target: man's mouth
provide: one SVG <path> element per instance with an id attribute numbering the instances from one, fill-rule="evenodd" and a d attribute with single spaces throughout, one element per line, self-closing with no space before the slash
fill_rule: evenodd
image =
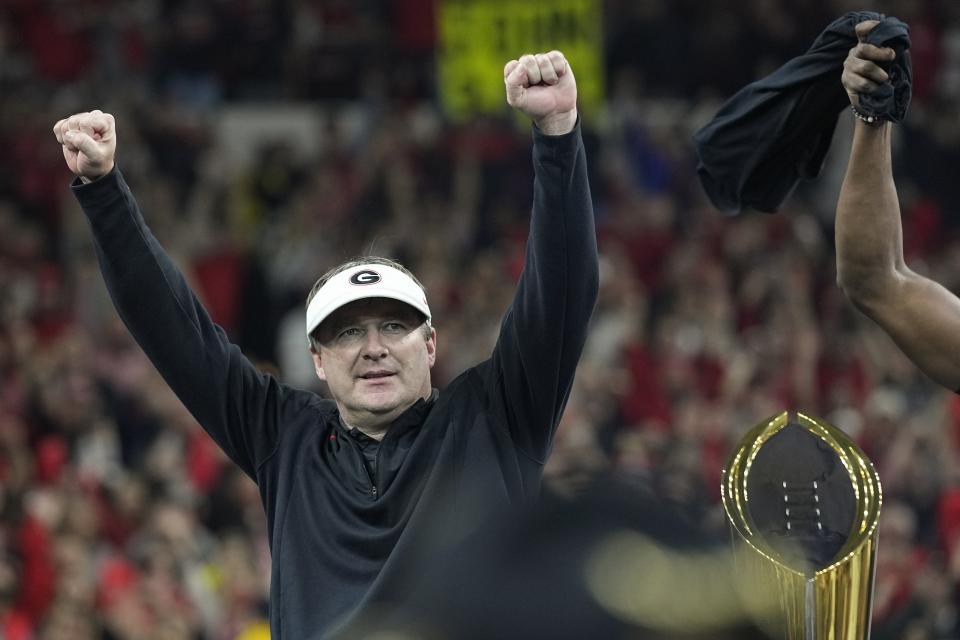
<path id="1" fill-rule="evenodd" d="M 373 371 L 362 374 L 363 375 L 359 376 L 361 379 L 370 380 L 380 379 L 393 376 L 396 374 L 390 371 Z"/>

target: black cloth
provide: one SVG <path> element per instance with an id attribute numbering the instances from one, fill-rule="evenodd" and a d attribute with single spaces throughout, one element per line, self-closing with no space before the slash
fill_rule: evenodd
<path id="1" fill-rule="evenodd" d="M 894 48 L 897 59 L 884 65 L 890 76 L 890 80 L 871 94 L 859 96 L 863 112 L 901 123 L 908 109 L 912 83 L 912 68 L 908 50 L 910 45 L 908 25 L 897 19 L 866 11 L 849 13 L 835 21 L 818 37 L 806 53 L 789 61 L 770 75 L 746 86 L 727 101 L 712 120 L 695 134 L 694 141 L 699 161 L 698 173 L 706 193 L 716 208 L 725 213 L 736 214 L 747 208 L 774 213 L 802 179 L 818 176 L 833 135 L 839 113 L 850 105 L 841 81 L 843 63 L 850 49 L 858 43 L 855 25 L 866 20 L 881 20 L 864 40 L 872 45 Z"/>
<path id="2" fill-rule="evenodd" d="M 146 225 L 131 192 L 118 170 L 92 183 L 72 186 L 90 222 L 104 280 L 122 319 L 172 389 L 228 456 L 256 481 L 267 517 L 272 560 L 270 607 L 271 636 L 274 640 L 321 638 L 344 627 L 358 612 L 375 610 L 390 602 L 422 568 L 445 560 L 442 550 L 476 528 L 489 512 L 536 497 L 553 434 L 567 400 L 598 290 L 598 257 L 584 151 L 579 126 L 568 135 L 551 137 L 534 130 L 534 204 L 524 269 L 491 357 L 461 374 L 432 402 L 418 401 L 392 424 L 377 448 L 373 483 L 366 471 L 362 449 L 341 428 L 336 403 L 286 385 L 256 369 L 211 319 Z"/>

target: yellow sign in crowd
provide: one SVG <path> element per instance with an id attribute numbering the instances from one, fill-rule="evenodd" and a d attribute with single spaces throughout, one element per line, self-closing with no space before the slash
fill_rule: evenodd
<path id="1" fill-rule="evenodd" d="M 508 0 L 440 0 L 438 4 L 438 86 L 442 103 L 450 117 L 457 120 L 484 113 L 495 113 L 504 111 L 502 69 L 507 61 L 525 53 L 555 50 L 562 50 L 577 74 L 578 102 L 588 114 L 601 103 L 603 92 L 601 0 L 528 0 L 520 2 Z"/>

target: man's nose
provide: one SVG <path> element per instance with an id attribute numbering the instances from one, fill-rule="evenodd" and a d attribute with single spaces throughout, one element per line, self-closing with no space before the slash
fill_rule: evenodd
<path id="1" fill-rule="evenodd" d="M 386 356 L 388 352 L 379 330 L 374 329 L 366 332 L 366 338 L 364 342 L 362 356 L 367 359 L 377 360 Z"/>

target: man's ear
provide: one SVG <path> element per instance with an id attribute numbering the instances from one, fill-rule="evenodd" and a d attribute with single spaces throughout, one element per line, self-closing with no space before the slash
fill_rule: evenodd
<path id="1" fill-rule="evenodd" d="M 321 381 L 326 381 L 326 376 L 323 368 L 320 354 L 311 347 L 310 351 L 312 359 L 314 363 L 315 370 L 318 377 Z"/>
<path id="2" fill-rule="evenodd" d="M 428 367 L 431 368 L 434 366 L 436 360 L 437 338 L 437 332 L 435 328 L 431 327 L 431 337 L 426 340 L 428 361 Z"/>

